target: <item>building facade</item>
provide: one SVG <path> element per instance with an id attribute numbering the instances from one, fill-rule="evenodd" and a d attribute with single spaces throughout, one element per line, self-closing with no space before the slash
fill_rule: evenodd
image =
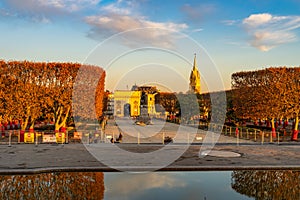
<path id="1" fill-rule="evenodd" d="M 121 117 L 128 117 L 130 116 L 135 117 L 140 115 L 140 107 L 141 91 L 134 91 L 120 90 L 116 90 L 114 94 L 114 116 Z"/>
<path id="2" fill-rule="evenodd" d="M 153 116 L 157 114 L 155 107 L 155 97 L 158 92 L 159 91 L 155 88 L 157 87 L 149 86 L 138 86 L 134 85 L 131 90 L 116 90 L 114 93 L 114 116 L 119 117 L 137 117 L 141 115 L 142 114 L 148 114 L 151 116 Z"/>
<path id="3" fill-rule="evenodd" d="M 107 96 L 107 108 L 105 114 L 108 116 L 113 116 L 114 114 L 114 98 L 112 93 L 108 93 Z"/>

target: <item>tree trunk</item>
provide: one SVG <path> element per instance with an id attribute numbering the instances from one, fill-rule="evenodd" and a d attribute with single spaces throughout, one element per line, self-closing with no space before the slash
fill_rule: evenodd
<path id="1" fill-rule="evenodd" d="M 270 122 L 267 118 L 266 123 L 266 127 L 270 127 Z"/>
<path id="2" fill-rule="evenodd" d="M 24 136 L 28 123 L 29 117 L 26 117 L 25 121 L 22 120 L 20 134 L 20 142 L 24 142 Z"/>
<path id="3" fill-rule="evenodd" d="M 293 141 L 297 141 L 298 139 L 298 128 L 299 120 L 298 113 L 295 117 L 295 120 L 294 127 L 291 140 Z"/>
<path id="4" fill-rule="evenodd" d="M 56 120 L 55 125 L 55 132 L 59 132 L 60 130 L 65 133 L 66 131 L 66 122 L 70 112 L 70 106 L 68 106 L 65 116 L 63 116 L 63 110 L 62 108 Z M 61 122 L 61 123 L 58 122 L 62 121 Z"/>
<path id="5" fill-rule="evenodd" d="M 2 137 L 5 137 L 4 126 L 3 127 L 2 123 L 0 123 L 0 128 Z"/>
<path id="6" fill-rule="evenodd" d="M 281 116 L 279 120 L 278 126 L 279 124 L 279 127 L 282 123 L 283 116 Z"/>
<path id="7" fill-rule="evenodd" d="M 288 118 L 286 118 L 283 124 L 283 128 L 285 129 L 288 125 Z"/>
<path id="8" fill-rule="evenodd" d="M 274 124 L 275 119 L 273 117 L 271 120 L 272 136 L 274 138 L 276 138 L 276 134 L 275 123 Z"/>
<path id="9" fill-rule="evenodd" d="M 25 132 L 28 124 L 28 119 L 29 121 L 28 117 L 29 118 L 28 116 L 25 120 L 25 122 L 24 120 L 22 124 L 21 125 L 21 130 Z"/>
<path id="10" fill-rule="evenodd" d="M 34 132 L 34 127 L 35 121 L 33 118 L 30 123 L 29 132 L 32 133 Z"/>
<path id="11" fill-rule="evenodd" d="M 258 120 L 256 118 L 254 121 L 254 125 L 257 126 L 258 124 Z"/>

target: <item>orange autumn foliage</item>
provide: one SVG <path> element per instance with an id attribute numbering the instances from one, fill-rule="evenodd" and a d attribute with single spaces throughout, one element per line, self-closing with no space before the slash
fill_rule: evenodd
<path id="1" fill-rule="evenodd" d="M 102 100 L 104 92 L 104 85 L 105 73 L 102 68 L 95 66 L 83 66 L 77 63 L 48 63 L 40 62 L 18 61 L 0 61 L 0 118 L 1 122 L 10 121 L 14 119 L 22 120 L 22 130 L 29 126 L 33 128 L 34 122 L 38 119 L 48 119 L 54 121 L 56 130 L 66 126 L 67 119 L 72 115 L 72 106 L 77 106 L 73 102 L 73 89 L 78 71 L 83 68 L 87 71 L 89 76 L 82 80 L 80 84 L 83 88 L 87 88 L 92 87 L 89 80 L 97 78 L 98 81 L 95 87 L 97 92 L 89 93 L 90 96 L 83 96 L 78 98 L 90 106 L 93 106 L 95 114 L 91 114 L 88 110 L 81 110 L 80 116 L 88 118 L 97 118 L 102 115 Z M 97 99 L 95 101 L 90 99 Z"/>
<path id="2" fill-rule="evenodd" d="M 1 185 L 0 192 L 0 199 L 68 199 L 103 199 L 104 195 L 104 176 L 102 172 L 67 172 L 61 173 L 55 172 L 57 173 L 50 173 L 31 175 L 22 175 L 0 176 L 0 181 Z"/>
<path id="3" fill-rule="evenodd" d="M 295 119 L 295 125 L 294 129 L 297 130 L 298 126 L 300 110 L 300 67 L 272 67 L 267 69 L 245 72 L 240 72 L 232 74 L 232 87 L 234 96 L 233 101 L 235 112 L 238 118 L 265 119 L 270 119 L 272 123 L 272 128 L 274 128 L 274 119 L 280 119 L 283 117 Z"/>
<path id="4" fill-rule="evenodd" d="M 290 199 L 299 199 L 300 193 L 300 171 L 282 170 L 257 170 L 259 171 L 253 170 L 245 171 L 241 170 L 232 172 L 231 185 L 232 189 L 239 193 L 247 196 L 254 199 L 260 200 L 271 199 L 275 200 Z"/>

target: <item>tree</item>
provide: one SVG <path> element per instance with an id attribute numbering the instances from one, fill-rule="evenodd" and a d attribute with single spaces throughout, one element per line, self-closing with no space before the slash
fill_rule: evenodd
<path id="1" fill-rule="evenodd" d="M 48 76 L 47 93 L 46 93 L 48 112 L 52 113 L 55 124 L 55 133 L 60 131 L 65 132 L 66 122 L 69 116 L 71 111 L 73 84 L 78 70 L 81 64 L 53 63 L 47 63 L 48 71 Z"/>
<path id="2" fill-rule="evenodd" d="M 268 199 L 280 200 L 283 199 L 299 199 L 300 193 L 300 172 L 296 171 L 287 170 L 281 171 L 233 171 L 232 176 L 231 187 L 236 191 L 241 194 L 247 195 L 248 197 L 252 197 L 259 200 Z"/>
<path id="3" fill-rule="evenodd" d="M 253 119 L 258 118 L 262 118 L 266 117 L 266 113 L 267 109 L 264 104 L 264 98 L 263 93 L 266 89 L 263 70 L 260 72 L 242 72 L 234 73 L 232 76 L 233 101 L 235 113 L 238 118 L 242 119 L 253 118 Z"/>
<path id="4" fill-rule="evenodd" d="M 234 96 L 233 102 L 236 115 L 240 118 L 264 119 L 265 118 L 271 120 L 273 137 L 276 137 L 274 121 L 283 118 L 283 116 L 289 117 L 293 116 L 295 119 L 295 125 L 292 139 L 297 139 L 298 131 L 298 120 L 300 108 L 300 101 L 298 97 L 300 92 L 299 68 L 293 68 L 279 67 L 277 68 L 270 68 L 262 70 L 246 72 L 240 72 L 232 74 L 232 85 Z"/>
<path id="5" fill-rule="evenodd" d="M 190 93 L 186 94 L 185 94 L 180 93 L 176 95 L 178 99 L 178 108 L 180 111 L 180 115 L 182 120 L 184 121 L 188 121 L 195 116 L 199 117 L 200 115 L 200 108 L 197 96 L 198 95 Z"/>
<path id="6" fill-rule="evenodd" d="M 28 125 L 30 127 L 29 131 L 33 132 L 34 122 L 41 114 L 43 98 L 42 97 L 43 93 L 39 90 L 39 78 L 41 69 L 33 63 L 27 62 L 28 61 L 20 62 L 12 61 L 4 64 L 4 68 L 6 68 L 6 72 L 5 97 L 5 105 L 4 105 L 7 115 L 6 120 L 12 121 L 12 119 L 17 119 L 21 120 L 21 140 L 23 140 L 23 136 L 25 131 Z"/>
<path id="7" fill-rule="evenodd" d="M 233 104 L 233 92 L 232 90 L 228 90 L 227 92 L 226 90 L 226 96 L 227 106 L 226 119 L 229 119 L 231 122 L 231 120 L 235 120 L 236 118 L 235 112 Z"/>
<path id="8" fill-rule="evenodd" d="M 68 173 L 66 172 L 64 173 L 51 173 L 32 175 L 22 175 L 4 176 L 0 176 L 0 181 L 1 185 L 0 192 L 1 190 L 0 198 L 3 199 L 98 199 L 103 199 L 104 195 L 104 178 L 102 172 L 72 172 Z"/>
<path id="9" fill-rule="evenodd" d="M 165 110 L 166 111 L 170 113 L 176 113 L 177 111 L 176 106 L 178 101 L 176 95 L 176 93 L 161 92 L 156 96 L 157 98 L 156 103 L 161 105 Z"/>
<path id="10" fill-rule="evenodd" d="M 95 66 L 82 66 L 76 63 L 45 63 L 22 61 L 9 61 L 11 62 L 0 61 L 0 71 L 1 75 L 0 86 L 1 90 L 0 95 L 0 126 L 8 121 L 17 120 L 21 120 L 21 141 L 23 141 L 25 131 L 29 126 L 29 131 L 33 132 L 34 125 L 36 120 L 49 118 L 53 119 L 55 126 L 55 131 L 65 131 L 67 119 L 72 115 L 72 109 L 73 101 L 72 97 L 74 88 L 75 81 L 78 71 L 82 68 L 88 72 L 88 76 L 81 80 L 79 84 L 84 90 L 89 92 L 79 96 L 79 101 L 83 102 L 89 108 L 96 108 L 92 110 L 88 109 L 82 109 L 80 115 L 89 118 L 91 117 L 96 118 L 102 115 L 102 102 L 104 90 L 105 73 L 102 68 Z M 94 84 L 92 86 L 91 80 L 98 80 Z M 90 89 L 94 86 L 94 90 Z M 90 96 L 84 96 L 88 94 Z"/>
<path id="11" fill-rule="evenodd" d="M 84 120 L 91 121 L 89 120 L 95 121 L 101 117 L 103 109 L 104 86 L 105 78 L 105 72 L 102 68 L 94 66 L 84 65 L 81 66 L 77 76 L 74 82 L 72 97 L 73 113 L 75 118 L 81 121 L 86 121 Z"/>
<path id="12" fill-rule="evenodd" d="M 260 92 L 260 98 L 262 102 L 263 102 L 268 106 L 264 106 L 266 115 L 271 120 L 272 136 L 276 137 L 275 123 L 275 119 L 279 119 L 282 115 L 283 111 L 284 100 L 282 94 L 282 89 L 283 84 L 288 82 L 288 80 L 284 79 L 283 73 L 286 71 L 285 68 L 269 68 L 263 71 L 266 73 L 264 74 L 266 81 L 265 80 L 264 90 L 261 94 Z"/>

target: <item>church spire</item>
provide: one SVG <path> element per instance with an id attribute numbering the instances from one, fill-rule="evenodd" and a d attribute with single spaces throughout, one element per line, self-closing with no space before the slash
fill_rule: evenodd
<path id="1" fill-rule="evenodd" d="M 200 93 L 200 74 L 198 70 L 196 58 L 196 52 L 194 55 L 194 61 L 192 70 L 190 76 L 190 92 L 195 93 L 201 94 Z"/>
<path id="2" fill-rule="evenodd" d="M 193 67 L 193 71 L 196 70 L 197 70 L 197 66 L 196 57 L 196 53 L 194 53 L 194 60 Z"/>

